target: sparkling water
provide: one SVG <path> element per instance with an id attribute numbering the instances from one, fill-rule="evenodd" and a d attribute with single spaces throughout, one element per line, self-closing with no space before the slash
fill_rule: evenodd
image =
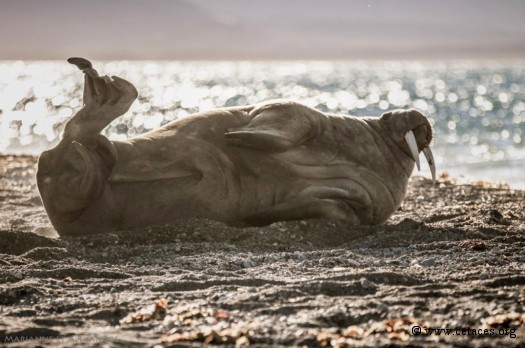
<path id="1" fill-rule="evenodd" d="M 525 61 L 499 62 L 374 62 L 139 62 L 93 62 L 101 74 L 118 75 L 134 83 L 139 92 L 139 97 L 127 114 L 112 122 L 103 132 L 111 139 L 120 140 L 155 129 L 161 125 L 197 112 L 219 107 L 251 104 L 278 98 L 292 99 L 327 112 L 365 116 L 377 116 L 389 109 L 414 107 L 428 115 L 435 129 L 434 151 L 438 173 L 446 171 L 453 176 L 507 182 L 514 188 L 525 188 Z M 82 105 L 83 75 L 77 68 L 64 62 L 13 62 L 0 62 L 0 152 L 37 154 L 57 143 L 65 123 Z M 422 174 L 428 176 L 428 168 L 422 163 Z"/>

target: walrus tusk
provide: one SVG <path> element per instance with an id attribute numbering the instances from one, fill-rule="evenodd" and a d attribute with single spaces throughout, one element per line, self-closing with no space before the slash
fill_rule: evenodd
<path id="1" fill-rule="evenodd" d="M 414 131 L 410 131 L 405 134 L 405 139 L 409 147 L 411 154 L 416 164 L 419 171 L 420 169 L 419 152 L 415 136 L 413 132 Z"/>
<path id="2" fill-rule="evenodd" d="M 430 168 L 432 176 L 433 184 L 435 184 L 436 180 L 436 170 L 434 158 L 431 150 L 430 147 L 426 147 L 422 150 L 425 156 Z"/>

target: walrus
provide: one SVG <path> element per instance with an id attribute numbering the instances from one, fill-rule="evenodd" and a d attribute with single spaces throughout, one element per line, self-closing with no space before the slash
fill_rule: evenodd
<path id="1" fill-rule="evenodd" d="M 419 152 L 424 152 L 435 180 L 435 166 L 430 147 L 433 137 L 432 127 L 426 116 L 413 109 L 386 112 L 378 118 L 328 114 L 293 101 L 280 100 L 254 105 L 214 109 L 174 121 L 150 132 L 122 141 L 111 141 L 99 133 L 112 121 L 127 112 L 138 95 L 136 88 L 129 82 L 118 77 L 99 76 L 88 60 L 71 57 L 68 61 L 84 71 L 84 106 L 66 124 L 62 138 L 56 147 L 42 153 L 38 161 L 37 184 L 45 209 L 55 229 L 60 235 L 74 236 L 137 228 L 157 224 L 164 224 L 190 218 L 206 218 L 239 227 L 268 225 L 274 222 L 315 218 L 346 221 L 351 224 L 381 225 L 398 209 L 407 191 L 408 180 L 418 160 Z"/>

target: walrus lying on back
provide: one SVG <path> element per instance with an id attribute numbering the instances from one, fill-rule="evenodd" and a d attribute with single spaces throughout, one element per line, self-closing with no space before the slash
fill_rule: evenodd
<path id="1" fill-rule="evenodd" d="M 117 77 L 100 77 L 88 61 L 78 58 L 68 60 L 85 72 L 84 106 L 66 125 L 63 138 L 55 148 L 42 153 L 38 162 L 37 183 L 46 210 L 57 232 L 62 235 L 79 235 L 126 229 L 171 222 L 187 218 L 205 218 L 221 221 L 234 226 L 251 226 L 264 225 L 279 221 L 316 218 L 345 220 L 353 224 L 382 224 L 399 207 L 406 193 L 408 180 L 420 150 L 424 152 L 435 177 L 435 168 L 429 146 L 432 140 L 432 128 L 427 118 L 416 110 L 398 110 L 385 113 L 379 118 L 362 118 L 327 114 L 291 101 L 272 101 L 262 104 L 212 110 L 174 121 L 154 131 L 123 141 L 111 141 L 99 134 L 109 123 L 126 112 L 137 97 L 137 91 L 131 83 Z"/>

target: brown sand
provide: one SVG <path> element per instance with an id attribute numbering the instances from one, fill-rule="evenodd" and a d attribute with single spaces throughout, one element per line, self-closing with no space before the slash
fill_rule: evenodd
<path id="1" fill-rule="evenodd" d="M 524 192 L 484 183 L 458 186 L 443 176 L 435 187 L 425 178 L 412 179 L 409 193 L 402 207 L 383 227 L 353 227 L 338 223 L 314 220 L 276 224 L 262 228 L 236 229 L 211 221 L 184 221 L 174 225 L 70 239 L 56 237 L 40 202 L 34 182 L 35 157 L 0 156 L 0 346 L 178 346 L 210 344 L 273 346 L 286 345 L 331 346 L 516 346 L 525 345 L 525 237 Z M 453 329 L 449 334 L 413 335 L 414 326 Z"/>

